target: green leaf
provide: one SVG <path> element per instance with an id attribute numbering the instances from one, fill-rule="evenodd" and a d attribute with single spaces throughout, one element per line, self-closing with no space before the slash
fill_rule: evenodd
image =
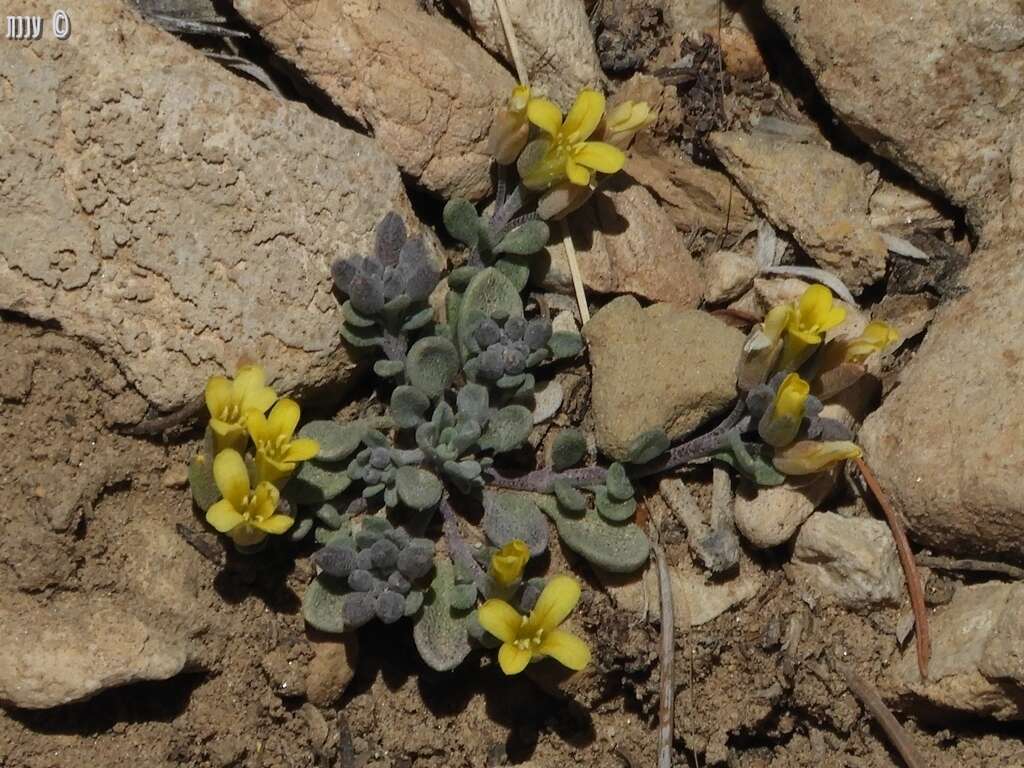
<path id="1" fill-rule="evenodd" d="M 473 277 L 465 291 L 458 315 L 457 336 L 460 350 L 465 359 L 467 340 L 480 316 L 490 316 L 497 312 L 503 312 L 510 316 L 523 316 L 523 303 L 520 295 L 513 284 L 499 271 L 493 267 L 482 270 Z"/>
<path id="2" fill-rule="evenodd" d="M 299 504 L 313 505 L 327 502 L 343 493 L 351 483 L 351 479 L 345 471 L 345 465 L 339 464 L 322 463 L 317 460 L 309 460 L 301 463 L 285 487 L 284 493 L 287 498 Z"/>
<path id="3" fill-rule="evenodd" d="M 402 361 L 381 359 L 374 362 L 373 369 L 374 373 L 379 377 L 383 379 L 389 379 L 394 378 L 400 375 L 404 372 L 404 364 Z"/>
<path id="4" fill-rule="evenodd" d="M 450 235 L 470 248 L 477 246 L 477 239 L 479 216 L 474 206 L 467 200 L 460 198 L 453 198 L 445 204 L 443 211 L 443 222 Z"/>
<path id="5" fill-rule="evenodd" d="M 527 546 L 532 557 L 540 555 L 547 549 L 549 535 L 548 524 L 531 495 L 501 491 L 497 492 L 487 491 L 484 496 L 484 514 L 481 520 L 481 526 L 488 539 L 495 545 L 500 547 L 516 539 L 523 541 Z"/>
<path id="6" fill-rule="evenodd" d="M 483 424 L 487 420 L 489 408 L 489 392 L 485 386 L 473 383 L 468 383 L 459 390 L 457 397 L 457 411 L 479 424 Z"/>
<path id="7" fill-rule="evenodd" d="M 451 594 L 451 605 L 453 609 L 460 611 L 471 611 L 476 605 L 478 592 L 475 584 L 469 583 L 457 584 L 453 587 Z"/>
<path id="8" fill-rule="evenodd" d="M 550 235 L 548 225 L 544 221 L 537 219 L 528 221 L 517 227 L 507 234 L 495 248 L 494 253 L 505 253 L 524 256 L 539 252 L 547 243 Z"/>
<path id="9" fill-rule="evenodd" d="M 531 268 L 527 258 L 523 256 L 510 256 L 495 261 L 493 267 L 499 271 L 507 278 L 517 291 L 521 292 L 526 286 L 530 276 Z"/>
<path id="10" fill-rule="evenodd" d="M 731 430 L 727 435 L 729 449 L 713 454 L 711 458 L 724 462 L 735 469 L 748 479 L 760 486 L 772 486 L 779 485 L 785 482 L 785 476 L 776 470 L 771 461 L 771 449 L 760 444 L 745 445 L 739 434 Z"/>
<path id="11" fill-rule="evenodd" d="M 320 450 L 315 459 L 321 462 L 331 462 L 340 461 L 351 455 L 359 445 L 366 430 L 365 425 L 359 421 L 342 424 L 327 420 L 317 420 L 306 423 L 298 432 L 299 437 L 314 439 L 320 444 Z"/>
<path id="12" fill-rule="evenodd" d="M 555 523 L 560 536 L 567 547 L 591 563 L 608 571 L 618 573 L 633 573 L 647 562 L 650 548 L 649 541 L 641 529 L 632 523 L 620 524 L 609 523 L 600 517 L 596 510 L 588 510 L 582 518 L 569 517 L 561 511 L 556 500 L 550 496 L 534 495 L 538 505 Z"/>
<path id="13" fill-rule="evenodd" d="M 560 505 L 568 511 L 577 514 L 584 512 L 587 505 L 585 496 L 577 489 L 564 480 L 558 480 L 554 482 L 552 489 Z"/>
<path id="14" fill-rule="evenodd" d="M 410 348 L 406 361 L 406 373 L 409 383 L 431 398 L 439 397 L 451 383 L 459 372 L 459 358 L 457 350 L 451 341 L 437 336 L 431 336 L 419 340 Z"/>
<path id="15" fill-rule="evenodd" d="M 215 503 L 221 499 L 221 494 L 215 483 L 212 469 L 213 463 L 212 458 L 204 452 L 199 452 L 193 458 L 189 466 L 188 478 L 193 498 L 198 507 L 205 513 Z"/>
<path id="16" fill-rule="evenodd" d="M 579 464 L 586 454 L 587 448 L 585 437 L 580 430 L 573 428 L 563 430 L 556 436 L 550 451 L 551 464 L 556 471 L 561 471 Z"/>
<path id="17" fill-rule="evenodd" d="M 345 322 L 349 325 L 356 328 L 371 328 L 378 323 L 374 318 L 368 317 L 361 314 L 352 307 L 351 301 L 345 301 L 342 305 L 342 312 Z"/>
<path id="18" fill-rule="evenodd" d="M 457 292 L 461 292 L 465 290 L 472 278 L 482 270 L 480 266 L 464 265 L 453 270 L 447 277 L 450 289 Z"/>
<path id="19" fill-rule="evenodd" d="M 655 428 L 639 435 L 634 439 L 627 450 L 628 462 L 634 464 L 643 464 L 653 460 L 670 448 L 670 441 L 664 430 L 659 428 Z"/>
<path id="20" fill-rule="evenodd" d="M 520 405 L 509 405 L 498 411 L 489 421 L 485 432 L 479 440 L 480 448 L 492 450 L 495 454 L 512 450 L 523 444 L 528 438 L 533 426 L 532 414 L 530 410 Z"/>
<path id="21" fill-rule="evenodd" d="M 418 330 L 428 325 L 434 318 L 434 312 L 433 307 L 428 306 L 409 316 L 401 326 L 401 331 L 408 332 Z"/>
<path id="22" fill-rule="evenodd" d="M 606 487 L 598 487 L 595 491 L 595 506 L 601 517 L 610 522 L 623 522 L 632 518 L 636 509 L 636 501 L 632 498 L 622 501 L 617 501 L 611 498 Z"/>
<path id="23" fill-rule="evenodd" d="M 418 388 L 406 385 L 400 385 L 393 390 L 390 401 L 390 413 L 398 427 L 404 429 L 414 428 L 424 421 L 424 416 L 430 406 L 430 399 Z"/>
<path id="24" fill-rule="evenodd" d="M 452 605 L 452 592 L 455 586 L 454 569 L 450 560 L 445 559 L 436 564 L 435 575 L 430 588 L 424 597 L 422 611 L 413 629 L 414 640 L 418 651 L 426 664 L 436 671 L 447 671 L 455 668 L 464 660 L 471 650 L 467 628 L 466 617 Z"/>
<path id="25" fill-rule="evenodd" d="M 361 348 L 368 348 L 382 345 L 384 340 L 379 330 L 376 326 L 366 328 L 354 326 L 346 322 L 341 325 L 340 333 L 344 340 L 354 347 Z"/>
<path id="26" fill-rule="evenodd" d="M 321 573 L 308 586 L 303 597 L 302 604 L 303 615 L 307 623 L 319 630 L 330 633 L 342 633 L 346 630 L 342 616 L 342 610 L 347 591 L 347 587 L 342 581 Z"/>
<path id="27" fill-rule="evenodd" d="M 424 510 L 435 506 L 441 499 L 443 488 L 441 481 L 431 472 L 414 466 L 403 466 L 396 471 L 395 482 L 398 495 L 402 503 L 415 510 Z"/>
<path id="28" fill-rule="evenodd" d="M 551 352 L 553 359 L 557 360 L 575 356 L 579 354 L 583 348 L 583 342 L 582 337 L 578 333 L 571 331 L 555 331 L 551 336 L 547 344 L 548 348 Z"/>
<path id="29" fill-rule="evenodd" d="M 605 483 L 608 491 L 608 495 L 613 501 L 620 502 L 633 498 L 634 494 L 634 489 L 626 473 L 625 468 L 622 464 L 615 462 L 609 467 Z"/>

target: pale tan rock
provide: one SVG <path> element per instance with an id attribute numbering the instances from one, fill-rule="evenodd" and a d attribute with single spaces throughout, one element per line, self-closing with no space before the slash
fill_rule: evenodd
<path id="1" fill-rule="evenodd" d="M 1020 257 L 1020 237 L 1006 232 L 978 251 L 963 278 L 968 292 L 938 310 L 926 338 L 899 377 L 899 384 L 861 428 L 859 440 L 871 465 L 917 542 L 964 556 L 986 553 L 1019 553 L 1024 546 L 1024 408 L 1019 385 L 1024 376 L 1024 265 Z"/>
<path id="2" fill-rule="evenodd" d="M 1011 721 L 1024 720 L 1024 667 L 1021 663 L 1021 640 L 1024 636 L 1024 584 L 988 583 L 960 587 L 949 604 L 937 610 L 929 619 L 932 648 L 927 681 L 923 681 L 918 670 L 916 648 L 912 645 L 893 669 L 888 697 L 898 699 L 903 706 L 911 706 L 920 701 L 976 715 Z"/>
<path id="3" fill-rule="evenodd" d="M 612 189 L 596 195 L 584 206 L 568 218 L 584 283 L 589 290 L 604 293 L 631 293 L 653 301 L 671 302 L 681 307 L 697 307 L 703 291 L 700 269 L 687 249 L 682 237 L 648 191 L 640 185 L 631 184 L 622 189 Z M 548 247 L 548 258 L 538 260 L 534 275 L 542 287 L 571 294 L 573 290 L 568 260 L 559 236 L 561 225 L 553 225 L 555 243 Z"/>
<path id="4" fill-rule="evenodd" d="M 605 80 L 596 52 L 584 0 L 509 0 L 508 5 L 523 61 L 534 94 L 548 97 L 568 110 L 579 91 L 586 87 L 602 90 Z M 467 21 L 484 47 L 503 61 L 514 71 L 513 61 L 497 9 L 497 4 L 492 0 L 452 0 L 452 4 Z"/>
<path id="5" fill-rule="evenodd" d="M 340 636 L 332 636 L 310 630 L 310 637 L 314 650 L 314 657 L 310 663 L 305 681 L 305 691 L 307 699 L 315 705 L 327 707 L 336 703 L 343 694 L 354 676 L 359 654 L 358 635 L 353 631 Z"/>
<path id="6" fill-rule="evenodd" d="M 376 140 L 401 168 L 429 189 L 447 197 L 460 196 L 478 200 L 491 189 L 487 137 L 496 109 L 507 101 L 515 80 L 492 56 L 440 14 L 428 13 L 413 0 L 319 0 L 311 3 L 300 0 L 235 0 L 235 8 L 254 26 L 277 53 L 290 62 L 347 114 L 372 130 Z"/>
<path id="7" fill-rule="evenodd" d="M 730 301 L 739 297 L 752 286 L 754 278 L 758 271 L 758 265 L 752 258 L 729 250 L 720 250 L 708 255 L 703 262 L 705 281 L 705 301 L 711 305 Z"/>
<path id="8" fill-rule="evenodd" d="M 926 329 L 934 316 L 937 302 L 935 298 L 926 294 L 891 294 L 886 296 L 872 308 L 872 318 L 885 322 L 892 326 L 902 340 L 910 339 Z"/>
<path id="9" fill-rule="evenodd" d="M 776 227 L 788 231 L 818 265 L 837 274 L 852 291 L 856 292 L 884 276 L 888 251 L 880 234 L 870 225 L 869 201 L 875 188 L 875 179 L 854 161 L 819 143 L 803 143 L 768 133 L 725 132 L 711 135 L 711 143 L 717 155 L 743 191 Z"/>
<path id="10" fill-rule="evenodd" d="M 914 175 L 925 186 L 942 190 L 979 225 L 1002 204 L 1009 181 L 1009 159 L 1021 136 L 1022 95 L 1019 85 L 1024 74 L 1024 19 L 1016 0 L 930 0 L 910 4 L 897 0 L 868 0 L 854 4 L 816 3 L 811 6 L 799 0 L 767 0 L 766 8 L 788 37 L 840 119 L 874 149 Z"/>
<path id="11" fill-rule="evenodd" d="M 777 486 L 756 488 L 742 483 L 734 501 L 734 514 L 737 531 L 749 542 L 757 548 L 768 548 L 780 545 L 788 541 L 828 494 L 835 482 L 830 472 L 798 484 L 790 482 Z"/>
<path id="12" fill-rule="evenodd" d="M 164 680 L 182 672 L 194 651 L 185 639 L 162 631 L 105 598 L 87 599 L 77 594 L 58 594 L 45 603 L 7 596 L 0 610 L 0 634 L 5 640 L 0 646 L 0 704 L 31 709 L 46 708 L 84 700 L 106 689 L 143 680 Z"/>
<path id="13" fill-rule="evenodd" d="M 705 313 L 662 304 L 644 308 L 631 296 L 622 296 L 603 307 L 583 329 L 589 346 L 593 376 L 592 403 L 598 447 L 613 459 L 625 459 L 632 440 L 645 431 L 663 427 L 673 439 L 688 433 L 727 407 L 735 397 L 735 372 L 743 342 L 743 334 Z"/>
<path id="14" fill-rule="evenodd" d="M 877 604 L 899 605 L 904 594 L 904 581 L 894 541 L 887 524 L 880 520 L 856 517 L 850 518 L 829 512 L 818 512 L 811 515 L 802 525 L 795 541 L 793 560 L 786 568 L 787 574 L 796 582 L 808 585 L 822 593 L 836 598 L 842 605 L 853 608 Z"/>
<path id="15" fill-rule="evenodd" d="M 749 32 L 744 29 L 732 27 L 723 27 L 720 31 L 716 26 L 706 28 L 705 33 L 713 40 L 719 43 L 722 52 L 723 64 L 727 72 L 740 80 L 755 80 L 766 74 L 767 70 L 765 62 L 754 38 Z"/>
<path id="16" fill-rule="evenodd" d="M 673 32 L 681 33 L 717 27 L 720 18 L 723 25 L 729 24 L 733 17 L 734 12 L 728 5 L 717 0 L 664 0 L 664 12 L 666 21 Z"/>
<path id="17" fill-rule="evenodd" d="M 329 264 L 336 256 L 370 249 L 375 222 L 391 208 L 414 222 L 398 170 L 374 142 L 226 72 L 186 44 L 144 22 L 123 1 L 99 0 L 77 10 L 74 34 L 42 56 L 27 46 L 13 45 L 4 50 L 4 77 L 12 86 L 0 104 L 0 122 L 7 136 L 0 164 L 0 220 L 0 307 L 60 325 L 66 333 L 85 339 L 110 358 L 143 396 L 163 410 L 179 407 L 200 394 L 209 375 L 232 372 L 242 357 L 261 361 L 278 391 L 340 386 L 352 379 L 355 370 L 338 334 L 338 304 L 330 289 Z"/>

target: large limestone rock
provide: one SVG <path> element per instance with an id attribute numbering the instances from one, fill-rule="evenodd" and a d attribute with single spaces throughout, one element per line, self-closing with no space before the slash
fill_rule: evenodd
<path id="1" fill-rule="evenodd" d="M 925 185 L 939 189 L 968 211 L 978 225 L 997 207 L 1008 183 L 1010 160 L 1015 146 L 1020 146 L 1024 95 L 1020 85 L 1024 71 L 1024 17 L 1016 0 L 925 0 L 909 3 L 898 0 L 865 0 L 855 3 L 807 3 L 800 0 L 766 0 L 767 11 L 782 28 L 841 120 L 877 151 L 895 161 Z"/>
<path id="2" fill-rule="evenodd" d="M 875 180 L 856 162 L 819 143 L 805 143 L 766 133 L 726 132 L 712 135 L 711 141 L 716 153 L 743 191 L 776 227 L 788 231 L 820 266 L 837 274 L 855 292 L 884 276 L 887 254 L 886 243 L 870 223 L 869 202 L 875 189 Z"/>
<path id="3" fill-rule="evenodd" d="M 985 553 L 1019 553 L 1024 547 L 1024 403 L 1021 399 L 1021 382 L 1024 378 L 1024 266 L 1015 237 L 1003 235 L 1000 244 L 980 250 L 964 277 L 969 292 L 939 311 L 924 342 L 900 376 L 900 384 L 865 422 L 858 436 L 868 460 L 918 542 L 963 556 Z"/>
<path id="4" fill-rule="evenodd" d="M 600 89 L 605 80 L 597 55 L 587 13 L 583 0 L 509 0 L 508 7 L 529 81 L 536 94 L 546 96 L 561 104 L 566 111 L 581 88 L 588 87 Z M 483 45 L 512 68 L 513 60 L 494 0 L 451 0 L 452 4 L 468 22 Z"/>
<path id="5" fill-rule="evenodd" d="M 929 620 L 932 648 L 927 680 L 922 680 L 918 670 L 916 648 L 912 645 L 894 668 L 888 694 L 900 700 L 904 706 L 913 707 L 923 701 L 931 705 L 1001 720 L 1023 720 L 1024 714 L 1024 584 L 987 583 L 960 588 L 950 603 L 937 611 Z"/>
<path id="6" fill-rule="evenodd" d="M 344 112 L 371 129 L 377 141 L 406 173 L 418 179 L 424 186 L 443 195 L 481 198 L 491 187 L 486 143 L 495 110 L 508 99 L 515 80 L 492 56 L 441 15 L 428 12 L 414 0 L 235 0 L 235 8 L 255 27 L 276 52 L 292 64 Z M 328 165 L 323 172 L 327 176 L 334 172 Z"/>
<path id="7" fill-rule="evenodd" d="M 164 410 L 195 398 L 209 375 L 232 370 L 242 356 L 262 360 L 279 390 L 334 385 L 350 379 L 352 366 L 338 335 L 338 311 L 329 280 L 329 263 L 336 256 L 370 248 L 374 223 L 391 208 L 412 219 L 398 170 L 375 143 L 228 73 L 186 45 L 143 22 L 124 2 L 101 0 L 78 9 L 73 34 L 63 43 L 8 45 L 4 51 L 5 98 L 0 99 L 0 121 L 6 137 L 0 167 L 0 307 L 61 325 L 66 332 L 86 339 L 116 362 L 140 393 Z"/>
<path id="8" fill-rule="evenodd" d="M 674 439 L 690 432 L 729 405 L 736 395 L 735 372 L 743 342 L 743 334 L 705 313 L 662 304 L 644 308 L 631 296 L 621 296 L 602 308 L 583 329 L 589 345 L 593 375 L 592 403 L 597 444 L 605 454 L 615 459 L 626 459 L 631 442 L 642 432 L 661 427 Z"/>
<path id="9" fill-rule="evenodd" d="M 703 294 L 702 276 L 681 235 L 648 190 L 638 184 L 628 184 L 596 195 L 582 208 L 570 215 L 569 223 L 584 284 L 589 290 L 601 293 L 631 293 L 653 301 L 670 302 L 681 307 L 697 307 Z M 570 267 L 561 237 L 562 225 L 552 224 L 554 243 L 547 248 L 548 259 L 537 258 L 536 278 L 542 287 L 571 294 L 573 290 Z"/>

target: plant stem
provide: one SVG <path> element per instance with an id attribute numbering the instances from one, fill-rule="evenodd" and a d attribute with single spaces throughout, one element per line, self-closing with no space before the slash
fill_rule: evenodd
<path id="1" fill-rule="evenodd" d="M 522 184 L 517 184 L 510 195 L 504 200 L 501 206 L 496 209 L 490 221 L 490 231 L 494 234 L 500 233 L 508 224 L 525 203 L 528 192 Z"/>
<path id="2" fill-rule="evenodd" d="M 452 558 L 460 563 L 466 572 L 472 574 L 474 581 L 481 590 L 485 589 L 487 585 L 486 575 L 481 567 L 472 555 L 468 544 L 462 536 L 460 531 L 456 514 L 450 503 L 448 494 L 444 493 L 440 502 L 440 509 L 443 520 L 443 529 Z"/>
<path id="3" fill-rule="evenodd" d="M 908 734 L 883 701 L 874 686 L 859 676 L 852 669 L 846 668 L 842 670 L 849 689 L 876 721 L 903 759 L 909 768 L 924 768 L 926 764 Z"/>
<path id="4" fill-rule="evenodd" d="M 605 481 L 608 469 L 595 465 L 558 472 L 550 468 L 543 468 L 517 476 L 509 476 L 492 467 L 486 471 L 485 479 L 488 484 L 500 488 L 525 492 L 550 493 L 555 480 L 563 480 L 574 486 L 597 485 Z"/>

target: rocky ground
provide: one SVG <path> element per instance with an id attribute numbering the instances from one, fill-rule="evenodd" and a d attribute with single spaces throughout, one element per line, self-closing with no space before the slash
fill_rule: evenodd
<path id="1" fill-rule="evenodd" d="M 0 49 L 0 398 L 0 588 L 0 767 L 10 768 L 114 765 L 400 767 L 588 764 L 607 768 L 655 766 L 660 616 L 655 569 L 629 581 L 594 571 L 557 547 L 551 558 L 586 581 L 578 624 L 595 652 L 591 669 L 566 681 L 541 664 L 526 677 L 504 678 L 489 655 L 475 654 L 454 674 L 432 673 L 419 662 L 406 626 L 368 627 L 343 641 L 306 630 L 299 603 L 312 574 L 311 547 L 253 562 L 230 552 L 191 506 L 186 467 L 202 429 L 194 417 L 161 432 L 136 429 L 145 418 L 190 409 L 207 378 L 254 357 L 320 417 L 360 411 L 374 400 L 356 356 L 342 345 L 327 267 L 336 256 L 368 249 L 377 220 L 392 208 L 426 236 L 438 259 L 459 258 L 439 224 L 443 198 L 491 194 L 485 137 L 515 78 L 492 0 L 97 0 L 75 11 L 69 40 L 6 41 Z M 767 490 L 727 489 L 707 465 L 644 487 L 641 513 L 659 524 L 675 603 L 676 766 L 898 766 L 904 763 L 846 685 L 850 670 L 876 686 L 930 766 L 1024 766 L 1024 570 L 1024 411 L 1018 393 L 1024 370 L 1024 262 L 1021 252 L 1024 193 L 1024 15 L 1013 0 L 823 3 L 692 0 L 508 0 L 534 88 L 564 103 L 584 84 L 660 102 L 659 121 L 635 145 L 625 173 L 570 222 L 595 317 L 584 328 L 590 360 L 560 374 L 565 423 L 581 423 L 608 457 L 620 455 L 634 435 L 655 425 L 682 436 L 729 406 L 743 334 L 731 326 L 803 291 L 807 267 L 825 269 L 849 288 L 863 312 L 892 323 L 904 339 L 868 383 L 828 408 L 850 426 L 904 521 L 923 570 L 933 643 L 930 677 L 919 677 L 905 586 L 890 531 L 847 473 Z M 555 242 L 536 266 L 535 284 L 551 307 L 573 312 L 566 254 Z M 743 542 L 739 569 L 721 578 L 702 568 L 702 536 L 733 522 Z M 246 33 L 244 37 L 180 34 L 183 16 Z"/>

